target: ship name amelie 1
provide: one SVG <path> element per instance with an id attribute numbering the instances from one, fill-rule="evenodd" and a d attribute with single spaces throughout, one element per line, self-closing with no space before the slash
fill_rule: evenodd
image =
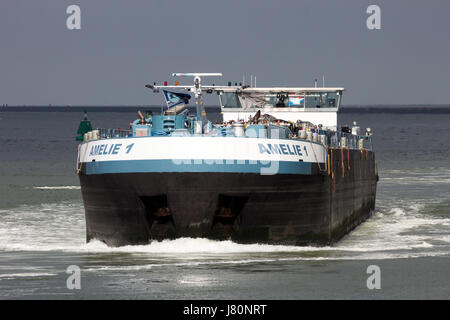
<path id="1" fill-rule="evenodd" d="M 302 153 L 301 146 L 297 145 L 289 144 L 265 144 L 259 143 L 258 146 L 259 146 L 259 150 L 261 154 L 265 153 L 270 154 L 275 154 L 294 155 L 300 156 L 304 155 Z M 304 148 L 306 152 L 306 147 L 304 147 Z"/>

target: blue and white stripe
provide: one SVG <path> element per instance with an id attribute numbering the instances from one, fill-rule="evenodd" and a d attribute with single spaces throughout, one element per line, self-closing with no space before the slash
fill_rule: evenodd
<path id="1" fill-rule="evenodd" d="M 148 137 L 98 140 L 87 142 L 81 145 L 79 158 L 81 163 L 85 164 L 86 174 L 161 172 L 220 172 L 272 174 L 311 174 L 312 164 L 317 163 L 323 166 L 326 162 L 326 148 L 320 144 L 303 140 L 285 139 L 264 139 L 240 137 L 213 137 L 196 136 L 192 137 Z"/>

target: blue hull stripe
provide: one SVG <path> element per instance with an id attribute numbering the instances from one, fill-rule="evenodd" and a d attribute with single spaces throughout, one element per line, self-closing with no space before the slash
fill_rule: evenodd
<path id="1" fill-rule="evenodd" d="M 86 174 L 132 173 L 153 172 L 220 172 L 243 173 L 252 173 L 291 174 L 303 174 L 307 175 L 311 174 L 311 163 L 307 162 L 290 162 L 286 161 L 272 162 L 266 162 L 254 161 L 250 163 L 248 160 L 243 163 L 244 161 L 229 163 L 217 163 L 211 164 L 205 161 L 201 163 L 184 163 L 180 164 L 169 159 L 167 160 L 134 160 L 106 161 L 90 162 L 86 163 Z"/>

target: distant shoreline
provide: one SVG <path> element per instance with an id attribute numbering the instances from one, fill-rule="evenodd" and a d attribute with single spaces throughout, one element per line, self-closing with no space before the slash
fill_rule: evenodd
<path id="1" fill-rule="evenodd" d="M 147 110 L 149 109 L 155 112 L 161 109 L 161 106 L 143 105 L 139 106 L 0 106 L 0 112 L 70 112 L 81 113 L 85 110 L 88 112 L 134 112 L 138 110 Z M 355 105 L 343 105 L 338 112 L 343 113 L 434 113 L 450 114 L 450 105 L 367 105 L 361 106 Z M 216 106 L 205 106 L 206 109 L 215 109 L 220 110 L 220 108 Z M 195 110 L 195 107 L 191 106 L 190 109 Z"/>

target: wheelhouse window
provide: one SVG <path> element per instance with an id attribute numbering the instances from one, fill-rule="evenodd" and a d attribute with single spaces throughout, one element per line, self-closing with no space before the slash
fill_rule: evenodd
<path id="1" fill-rule="evenodd" d="M 315 92 L 292 93 L 292 92 L 263 93 L 257 92 L 219 92 L 219 97 L 220 103 L 223 108 L 242 108 L 246 109 L 251 108 L 260 108 L 264 107 L 275 108 L 337 108 L 340 104 L 341 93 L 339 91 L 335 92 Z"/>
<path id="2" fill-rule="evenodd" d="M 242 106 L 237 96 L 237 93 L 235 92 L 221 92 L 219 93 L 219 97 L 221 104 L 221 106 L 224 108 L 242 108 Z"/>

